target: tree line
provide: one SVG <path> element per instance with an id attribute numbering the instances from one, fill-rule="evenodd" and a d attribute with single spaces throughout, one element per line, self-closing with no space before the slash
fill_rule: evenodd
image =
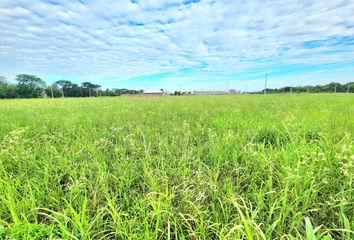
<path id="1" fill-rule="evenodd" d="M 24 74 L 18 74 L 15 79 L 16 83 L 9 83 L 4 76 L 0 76 L 0 98 L 30 98 L 51 97 L 55 98 L 62 97 L 87 97 L 110 96 L 119 96 L 125 94 L 136 94 L 143 93 L 143 90 L 133 90 L 122 88 L 123 89 L 115 88 L 102 90 L 100 85 L 89 82 L 84 82 L 79 85 L 68 80 L 59 80 L 49 85 L 40 78 L 34 75 Z M 269 94 L 284 93 L 303 93 L 340 92 L 347 92 L 354 93 L 354 82 L 343 84 L 333 82 L 325 85 L 289 87 L 291 86 L 280 88 L 267 88 L 266 91 Z M 175 91 L 175 95 L 181 95 L 180 92 Z M 251 93 L 263 93 L 264 90 L 260 91 Z"/>
<path id="2" fill-rule="evenodd" d="M 337 83 L 335 82 L 328 83 L 330 84 L 311 86 L 312 85 L 305 86 L 301 86 L 291 87 L 289 86 L 281 88 L 267 88 L 266 91 L 267 94 L 286 93 L 332 93 L 337 92 L 337 93 L 341 92 L 344 93 L 348 92 L 350 93 L 354 93 L 354 82 L 351 82 L 344 84 Z M 256 93 L 262 93 L 265 91 L 264 90 L 257 92 L 253 92 Z"/>
<path id="3" fill-rule="evenodd" d="M 17 75 L 15 79 L 16 83 L 11 83 L 7 81 L 5 77 L 0 76 L 0 98 L 30 98 L 51 97 L 55 98 L 62 97 L 87 97 L 110 96 L 119 96 L 123 94 L 138 94 L 143 92 L 143 90 L 139 90 L 121 89 L 115 88 L 102 90 L 100 85 L 89 82 L 84 82 L 79 85 L 68 80 L 59 80 L 53 83 L 54 84 L 47 85 L 45 81 L 38 77 L 34 75 L 25 74 Z"/>

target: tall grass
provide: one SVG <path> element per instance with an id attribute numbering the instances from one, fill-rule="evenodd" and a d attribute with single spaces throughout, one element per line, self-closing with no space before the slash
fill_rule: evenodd
<path id="1" fill-rule="evenodd" d="M 150 99 L 111 98 L 11 100 L 0 101 L 0 239 L 260 239 L 354 239 L 354 194 L 353 190 L 354 162 L 353 134 L 354 130 L 354 97 L 347 94 L 239 96 L 205 97 L 174 97 Z"/>

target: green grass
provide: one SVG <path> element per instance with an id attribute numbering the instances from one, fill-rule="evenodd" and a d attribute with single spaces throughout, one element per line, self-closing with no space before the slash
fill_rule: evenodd
<path id="1" fill-rule="evenodd" d="M 197 97 L 172 97 L 148 99 L 115 98 L 0 100 L 0 239 L 225 239 L 354 239 L 354 194 L 353 190 L 354 166 L 354 95 L 345 94 L 292 95 L 268 95 Z"/>

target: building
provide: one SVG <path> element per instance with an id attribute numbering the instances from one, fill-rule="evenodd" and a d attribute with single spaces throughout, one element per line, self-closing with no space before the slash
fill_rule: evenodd
<path id="1" fill-rule="evenodd" d="M 240 94 L 241 92 L 237 90 L 232 89 L 227 92 L 228 91 L 193 91 L 193 95 L 225 95 Z"/>
<path id="2" fill-rule="evenodd" d="M 227 95 L 228 93 L 229 92 L 223 91 L 193 91 L 193 95 Z"/>
<path id="3" fill-rule="evenodd" d="M 158 97 L 169 96 L 169 93 L 165 91 L 160 91 L 162 92 L 145 92 L 137 94 L 123 94 L 122 96 L 140 97 Z"/>

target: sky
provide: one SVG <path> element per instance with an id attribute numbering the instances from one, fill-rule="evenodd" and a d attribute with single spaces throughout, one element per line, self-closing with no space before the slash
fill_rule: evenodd
<path id="1" fill-rule="evenodd" d="M 268 87 L 273 88 L 277 87 L 322 84 L 334 81 L 342 83 L 354 81 L 354 0 L 246 0 L 71 0 L 0 0 L 0 74 L 12 82 L 17 73 L 36 74 L 48 83 L 63 79 L 78 83 L 89 81 L 100 85 L 104 88 L 128 88 L 155 91 L 162 88 L 170 91 L 179 90 L 219 90 L 234 89 L 251 91 L 264 89 L 264 75 L 268 72 Z"/>

